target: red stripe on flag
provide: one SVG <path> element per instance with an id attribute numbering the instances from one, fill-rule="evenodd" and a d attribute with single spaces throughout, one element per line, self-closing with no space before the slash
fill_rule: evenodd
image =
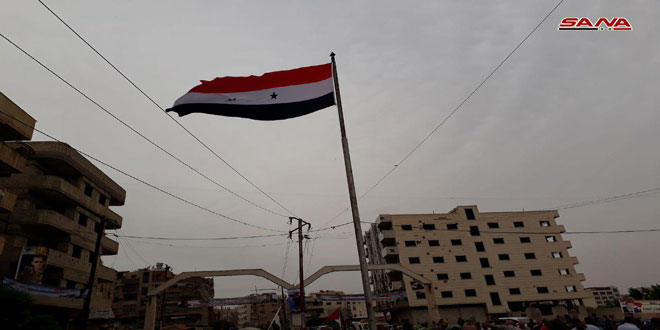
<path id="1" fill-rule="evenodd" d="M 190 92 L 207 93 L 232 93 L 252 91 L 268 89 L 285 86 L 305 84 L 321 81 L 332 77 L 332 70 L 331 63 L 306 67 L 289 70 L 266 73 L 260 76 L 234 77 L 226 77 L 216 78 L 211 81 L 202 81 L 202 84 L 197 86 L 190 90 Z"/>

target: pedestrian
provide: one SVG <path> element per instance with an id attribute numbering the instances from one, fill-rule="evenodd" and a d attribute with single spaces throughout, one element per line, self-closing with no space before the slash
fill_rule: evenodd
<path id="1" fill-rule="evenodd" d="M 624 323 L 618 326 L 616 330 L 640 330 L 638 326 L 636 325 L 635 324 L 635 320 L 633 316 L 634 315 L 628 314 L 624 316 Z"/>

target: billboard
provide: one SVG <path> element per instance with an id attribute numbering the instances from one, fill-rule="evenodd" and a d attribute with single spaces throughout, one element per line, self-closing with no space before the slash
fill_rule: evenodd
<path id="1" fill-rule="evenodd" d="M 660 313 L 660 301 L 646 300 L 621 300 L 620 305 L 624 313 L 653 313 L 655 314 Z"/>
<path id="2" fill-rule="evenodd" d="M 37 246 L 25 246 L 22 250 L 19 260 L 15 276 L 15 280 L 24 284 L 39 285 L 43 284 L 44 274 L 46 270 L 49 252 L 49 248 Z"/>

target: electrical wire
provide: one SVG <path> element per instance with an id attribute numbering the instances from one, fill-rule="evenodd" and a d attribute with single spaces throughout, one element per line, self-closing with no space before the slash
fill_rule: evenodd
<path id="1" fill-rule="evenodd" d="M 565 0 L 560 0 L 550 11 L 522 40 L 476 87 L 436 126 L 416 145 L 398 162 L 374 184 L 357 199 L 360 200 L 372 191 L 407 160 L 442 126 L 458 111 L 498 70 L 523 44 L 547 19 Z M 323 224 L 321 227 L 325 226 L 349 210 L 349 208 L 346 208 L 340 213 Z"/>
<path id="2" fill-rule="evenodd" d="M 5 34 L 0 33 L 0 37 L 4 38 L 4 39 L 20 51 L 67 85 L 86 99 L 117 121 L 137 135 L 181 164 L 185 166 L 205 179 L 229 193 L 242 200 L 250 204 L 267 212 L 283 217 L 288 218 L 288 216 L 262 206 L 254 202 L 231 190 L 190 165 L 181 159 L 162 147 L 118 117 L 113 113 L 101 105 L 61 76 L 48 67 L 14 42 L 4 35 Z"/>
<path id="3" fill-rule="evenodd" d="M 172 120 L 218 159 L 231 169 L 242 178 L 260 192 L 284 210 L 297 217 L 297 215 L 263 190 L 234 167 L 213 150 L 205 143 L 195 135 L 187 128 L 177 120 L 166 112 L 166 110 L 129 78 L 94 47 L 64 20 L 42 1 L 38 0 L 39 2 L 43 6 L 93 51 L 128 82 L 168 117 Z"/>
<path id="4" fill-rule="evenodd" d="M 283 232 L 283 231 L 255 225 L 230 217 L 218 212 L 214 211 L 188 200 L 156 186 L 146 181 L 128 173 L 80 150 L 71 146 L 72 149 L 85 156 L 124 175 L 149 187 L 192 206 L 230 221 L 238 223 L 247 226 L 267 231 L 276 232 Z M 32 125 L 26 123 L 12 115 L 0 109 L 0 113 L 14 120 L 55 141 L 62 142 L 62 141 L 43 131 L 38 129 Z"/>
<path id="5" fill-rule="evenodd" d="M 136 240 L 135 243 L 155 245 L 164 246 L 174 247 L 193 248 L 220 248 L 224 249 L 241 248 L 263 247 L 274 246 L 280 246 L 286 244 L 284 243 L 263 244 L 257 245 L 247 245 L 225 246 L 216 246 L 194 245 L 182 245 L 163 243 L 159 242 L 143 241 Z M 128 238 L 123 240 L 128 241 Z"/>
<path id="6" fill-rule="evenodd" d="M 165 237 L 145 236 L 123 235 L 118 235 L 114 233 L 107 233 L 110 235 L 117 237 L 138 239 L 155 240 L 174 240 L 197 241 L 208 241 L 225 240 L 248 239 L 258 238 L 277 237 L 282 237 L 288 234 L 282 234 L 260 235 L 245 236 L 225 237 L 210 237 L 204 238 L 196 237 L 192 238 L 180 237 Z"/>

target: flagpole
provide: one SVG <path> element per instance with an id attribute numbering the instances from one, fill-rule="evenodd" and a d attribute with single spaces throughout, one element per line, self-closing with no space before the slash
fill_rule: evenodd
<path id="1" fill-rule="evenodd" d="M 274 322 L 276 317 L 278 316 L 281 309 L 281 307 L 279 307 L 275 315 L 271 321 L 268 328 L 266 329 L 269 330 L 270 330 L 272 326 L 272 325 Z"/>
<path id="2" fill-rule="evenodd" d="M 366 307 L 367 311 L 369 328 L 371 330 L 376 330 L 376 327 L 371 292 L 369 284 L 369 277 L 367 264 L 365 256 L 363 240 L 356 194 L 353 174 L 344 120 L 335 59 L 335 53 L 330 54 L 332 65 L 334 85 L 340 125 L 342 143 L 345 166 L 354 227 L 356 239 L 361 274 Z"/>

